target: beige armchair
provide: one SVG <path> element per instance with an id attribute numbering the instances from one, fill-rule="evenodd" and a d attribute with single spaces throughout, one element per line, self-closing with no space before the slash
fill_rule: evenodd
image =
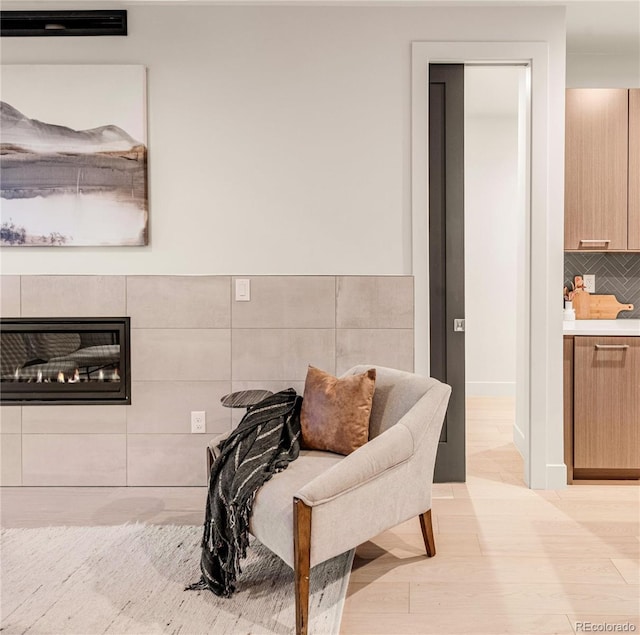
<path id="1" fill-rule="evenodd" d="M 326 452 L 302 450 L 299 458 L 265 484 L 256 494 L 249 532 L 295 570 L 296 633 L 306 635 L 308 626 L 309 580 L 310 568 L 344 552 L 415 516 L 419 516 L 427 555 L 436 555 L 431 519 L 431 490 L 437 447 L 451 390 L 448 386 L 434 379 L 383 367 L 376 367 L 377 373 L 370 423 L 370 441 L 346 457 Z M 362 365 L 350 369 L 345 375 L 362 373 L 373 366 Z M 224 435 L 212 440 L 208 451 L 215 456 L 215 448 Z"/>

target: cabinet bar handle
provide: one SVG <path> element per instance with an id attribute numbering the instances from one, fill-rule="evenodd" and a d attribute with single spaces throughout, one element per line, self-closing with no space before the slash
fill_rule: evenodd
<path id="1" fill-rule="evenodd" d="M 580 239 L 579 243 L 609 243 L 612 241 L 609 239 Z"/>
<path id="2" fill-rule="evenodd" d="M 626 344 L 622 345 L 608 345 L 596 344 L 595 347 L 596 350 L 600 350 L 604 349 L 609 350 L 624 350 L 629 348 L 629 345 Z"/>

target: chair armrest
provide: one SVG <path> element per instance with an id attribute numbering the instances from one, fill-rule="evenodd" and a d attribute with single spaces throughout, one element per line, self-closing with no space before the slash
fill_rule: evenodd
<path id="1" fill-rule="evenodd" d="M 210 473 L 213 462 L 217 459 L 220 454 L 219 445 L 231 434 L 231 430 L 224 433 L 221 433 L 211 438 L 208 445 L 206 450 L 207 454 L 207 473 Z"/>
<path id="2" fill-rule="evenodd" d="M 210 442 L 209 442 L 208 446 L 211 450 L 213 455 L 217 458 L 219 454 L 218 447 L 231 433 L 231 431 L 226 431 L 228 432 L 221 433 L 211 438 Z"/>
<path id="3" fill-rule="evenodd" d="M 403 424 L 399 423 L 362 446 L 325 472 L 319 475 L 300 489 L 294 496 L 310 506 L 318 505 L 329 501 L 343 494 L 367 483 L 410 459 L 414 453 L 413 437 L 407 428 Z"/>

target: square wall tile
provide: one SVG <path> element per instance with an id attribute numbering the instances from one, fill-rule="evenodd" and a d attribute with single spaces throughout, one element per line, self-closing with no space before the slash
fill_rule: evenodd
<path id="1" fill-rule="evenodd" d="M 21 434 L 22 428 L 21 422 L 22 420 L 22 406 L 0 406 L 0 433 L 4 434 L 13 433 Z"/>
<path id="2" fill-rule="evenodd" d="M 125 276 L 68 275 L 60 276 L 21 276 L 22 295 L 22 316 L 27 317 L 113 317 L 126 315 Z"/>
<path id="3" fill-rule="evenodd" d="M 131 354 L 132 376 L 133 380 L 230 380 L 231 337 L 229 329 L 131 329 Z"/>
<path id="4" fill-rule="evenodd" d="M 211 435 L 230 430 L 231 415 L 228 408 L 221 405 L 221 398 L 231 391 L 231 383 L 227 381 L 133 381 L 132 386 L 132 403 L 127 410 L 127 429 L 129 433 L 175 433 L 190 434 L 191 426 L 190 417 L 192 411 L 206 411 L 206 433 Z"/>
<path id="5" fill-rule="evenodd" d="M 191 435 L 173 434 L 137 434 L 128 436 L 128 486 L 201 486 L 207 484 L 206 461 L 206 448 L 212 435 L 195 434 Z"/>
<path id="6" fill-rule="evenodd" d="M 60 434 L 87 434 L 126 433 L 126 406 L 120 405 L 56 405 L 54 406 L 23 406 L 22 423 L 22 431 L 26 434 L 43 434 L 47 433 Z"/>
<path id="7" fill-rule="evenodd" d="M 311 364 L 333 374 L 335 367 L 335 330 L 331 329 L 232 329 L 232 347 L 233 355 L 232 366 L 233 380 L 304 380 L 306 375 L 308 365 Z"/>
<path id="8" fill-rule="evenodd" d="M 21 434 L 0 434 L 0 486 L 20 486 L 22 482 L 21 438 Z"/>
<path id="9" fill-rule="evenodd" d="M 21 313 L 21 283 L 20 276 L 14 275 L 2 275 L 0 278 L 0 315 L 3 317 L 20 317 Z"/>
<path id="10" fill-rule="evenodd" d="M 230 328 L 230 278 L 226 276 L 128 276 L 127 281 L 127 310 L 134 328 Z"/>
<path id="11" fill-rule="evenodd" d="M 126 434 L 26 434 L 22 436 L 23 442 L 22 454 L 23 458 L 23 486 L 126 486 Z"/>
<path id="12" fill-rule="evenodd" d="M 237 328 L 335 328 L 335 277 L 319 276 L 249 276 L 251 287 L 250 301 L 235 301 L 235 277 L 232 283 L 232 327 Z"/>
<path id="13" fill-rule="evenodd" d="M 412 329 L 337 329 L 337 350 L 336 363 L 338 376 L 357 364 L 369 364 L 383 366 L 412 372 L 414 368 L 414 333 Z"/>
<path id="14" fill-rule="evenodd" d="M 414 316 L 414 292 L 412 276 L 340 276 L 337 280 L 337 328 L 413 328 Z"/>

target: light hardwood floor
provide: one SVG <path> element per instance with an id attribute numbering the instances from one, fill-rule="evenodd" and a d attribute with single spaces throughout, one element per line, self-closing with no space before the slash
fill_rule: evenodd
<path id="1" fill-rule="evenodd" d="M 467 402 L 467 483 L 434 485 L 433 515 L 437 555 L 426 559 L 417 517 L 357 548 L 342 624 L 342 635 L 569 634 L 584 632 L 615 632 L 594 629 L 630 623 L 640 634 L 640 490 L 637 485 L 575 485 L 559 491 L 531 491 L 524 486 L 521 459 L 512 442 L 513 402 L 509 399 L 474 398 Z M 205 488 L 4 488 L 0 493 L 0 523 L 5 527 L 117 524 L 134 521 L 170 524 L 201 524 L 206 496 Z M 578 623 L 591 623 L 591 631 L 579 630 Z"/>
<path id="2" fill-rule="evenodd" d="M 522 459 L 512 443 L 513 399 L 470 398 L 467 405 L 467 483 L 434 485 L 433 515 L 437 555 L 426 559 L 417 518 L 381 535 L 357 549 L 342 625 L 342 635 L 401 635 L 508 634 L 519 635 L 574 634 L 578 622 L 599 624 L 633 624 L 640 633 L 640 575 L 638 565 L 640 549 L 640 489 L 634 485 L 575 485 L 559 491 L 531 491 L 524 486 Z"/>

